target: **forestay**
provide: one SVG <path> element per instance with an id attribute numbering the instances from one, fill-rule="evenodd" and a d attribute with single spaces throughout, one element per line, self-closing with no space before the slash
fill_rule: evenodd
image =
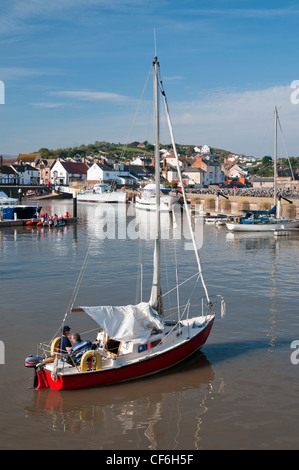
<path id="1" fill-rule="evenodd" d="M 148 302 L 142 302 L 137 305 L 115 306 L 81 307 L 105 332 L 109 337 L 119 341 L 145 341 L 150 337 L 153 327 L 160 331 L 163 331 L 164 327 L 159 316 L 153 310 Z"/>

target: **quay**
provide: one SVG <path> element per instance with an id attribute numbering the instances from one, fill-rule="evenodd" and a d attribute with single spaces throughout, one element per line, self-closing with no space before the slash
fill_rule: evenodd
<path id="1" fill-rule="evenodd" d="M 226 216 L 229 217 L 236 217 L 241 215 L 243 210 L 270 210 L 273 205 L 273 198 L 269 197 L 239 196 L 234 196 L 230 195 L 225 197 L 221 195 L 211 194 L 194 194 L 187 194 L 187 199 L 191 207 L 191 212 L 198 215 L 216 217 Z M 299 199 L 295 198 L 289 198 L 291 203 L 282 200 L 280 209 L 282 217 L 299 219 Z"/>
<path id="2" fill-rule="evenodd" d="M 291 228 L 287 229 L 283 229 L 275 230 L 274 232 L 274 236 L 278 237 L 283 236 L 290 236 L 296 234 L 294 235 L 299 235 L 299 228 Z"/>

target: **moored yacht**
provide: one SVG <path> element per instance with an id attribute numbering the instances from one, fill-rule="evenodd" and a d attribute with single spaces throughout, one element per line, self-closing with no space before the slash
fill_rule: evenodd
<path id="1" fill-rule="evenodd" d="M 77 201 L 80 202 L 107 203 L 126 203 L 126 191 L 114 191 L 106 184 L 96 184 L 93 188 L 89 190 L 81 191 L 77 194 Z"/>
<path id="2" fill-rule="evenodd" d="M 149 184 L 144 187 L 136 197 L 135 202 L 135 207 L 138 209 L 153 211 L 157 210 L 156 209 L 156 184 Z M 160 212 L 172 212 L 175 204 L 179 201 L 179 196 L 171 194 L 171 190 L 165 189 L 163 185 L 161 185 L 160 190 Z"/>

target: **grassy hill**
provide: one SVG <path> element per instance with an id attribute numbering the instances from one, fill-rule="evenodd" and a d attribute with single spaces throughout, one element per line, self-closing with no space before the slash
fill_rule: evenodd
<path id="1" fill-rule="evenodd" d="M 66 148 L 60 148 L 55 150 L 46 148 L 39 149 L 38 151 L 44 159 L 52 158 L 81 158 L 90 155 L 106 154 L 108 156 L 117 159 L 121 157 L 126 160 L 131 160 L 134 155 L 142 154 L 150 156 L 154 154 L 154 146 L 146 141 L 142 143 L 144 147 L 138 147 L 139 142 L 132 142 L 127 145 L 119 143 L 117 144 L 104 141 L 101 142 L 97 141 L 95 143 Z M 194 145 L 185 145 L 177 144 L 177 151 L 182 156 L 187 156 L 194 153 Z M 226 150 L 215 148 L 210 148 L 218 161 L 222 162 L 231 152 Z M 163 145 L 163 148 L 169 149 L 173 148 L 171 144 L 167 145 Z"/>

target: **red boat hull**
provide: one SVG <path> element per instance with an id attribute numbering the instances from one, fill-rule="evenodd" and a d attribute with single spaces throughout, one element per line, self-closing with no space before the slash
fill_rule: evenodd
<path id="1" fill-rule="evenodd" d="M 54 382 L 51 377 L 51 373 L 43 368 L 37 372 L 38 382 L 37 389 L 50 388 L 56 390 L 72 390 L 84 388 L 94 387 L 126 381 L 135 379 L 160 372 L 177 364 L 186 359 L 201 348 L 205 343 L 213 325 L 213 319 L 203 330 L 189 341 L 177 346 L 171 350 L 158 355 L 155 357 L 149 357 L 136 363 L 118 368 L 96 371 L 98 372 L 89 372 L 71 375 L 58 376 Z"/>

